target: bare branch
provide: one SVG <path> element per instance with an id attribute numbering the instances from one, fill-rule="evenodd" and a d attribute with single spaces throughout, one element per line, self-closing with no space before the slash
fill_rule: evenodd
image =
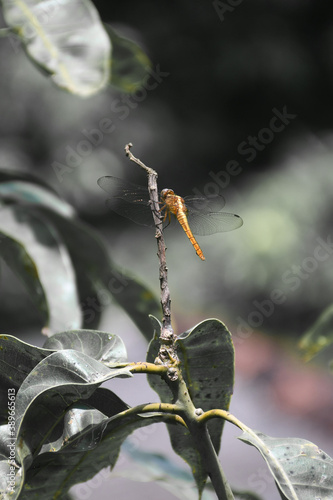
<path id="1" fill-rule="evenodd" d="M 163 315 L 162 326 L 162 330 L 160 336 L 160 350 L 155 362 L 159 364 L 164 364 L 168 366 L 173 365 L 178 363 L 178 358 L 176 352 L 175 344 L 176 336 L 173 331 L 171 324 L 171 303 L 170 292 L 168 282 L 166 259 L 166 248 L 163 235 L 163 223 L 161 215 L 157 183 L 157 179 L 158 175 L 156 171 L 151 168 L 146 166 L 143 162 L 135 157 L 130 150 L 132 143 L 125 145 L 125 151 L 130 160 L 137 164 L 146 171 L 148 178 L 148 188 L 151 206 L 152 214 L 156 230 L 155 235 L 157 242 L 158 250 L 157 254 L 160 262 L 159 273 L 161 296 L 161 303 Z"/>

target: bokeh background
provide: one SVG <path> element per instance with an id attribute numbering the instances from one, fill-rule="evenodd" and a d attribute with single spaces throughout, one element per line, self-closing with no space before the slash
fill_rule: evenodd
<path id="1" fill-rule="evenodd" d="M 234 336 L 236 353 L 236 379 L 231 411 L 248 425 L 272 436 L 301 437 L 312 441 L 333 455 L 332 384 L 324 354 L 309 364 L 303 364 L 296 342 L 333 299 L 333 217 L 333 4 L 322 0 L 247 0 L 236 2 L 206 2 L 194 0 L 94 2 L 104 22 L 139 44 L 153 62 L 149 88 L 128 95 L 112 88 L 86 101 L 59 90 L 29 62 L 16 38 L 0 39 L 0 165 L 9 169 L 19 169 L 37 174 L 77 209 L 79 216 L 106 238 L 112 257 L 119 266 L 128 269 L 158 295 L 158 264 L 153 233 L 106 210 L 105 195 L 96 184 L 102 175 L 113 175 L 144 185 L 146 176 L 124 156 L 125 143 L 133 142 L 133 154 L 158 171 L 160 188 L 171 187 L 179 194 L 208 193 L 218 182 L 226 199 L 226 210 L 241 215 L 245 225 L 236 231 L 198 239 L 207 259 L 201 263 L 183 233 L 166 233 L 169 275 L 175 330 L 180 333 L 209 317 L 216 317 L 225 322 Z M 232 485 L 256 490 L 266 500 L 280 498 L 257 452 L 234 439 L 240 433 L 227 424 L 220 456 Z M 33 311 L 23 310 L 28 301 L 20 284 L 4 265 L 1 284 L 3 331 L 25 335 L 25 339 L 42 345 L 44 340 Z M 98 492 L 102 499 L 111 488 L 117 498 L 128 498 L 134 486 L 139 498 L 175 498 L 157 485 L 133 483 L 120 479 L 104 478 L 85 490 L 77 488 L 78 498 L 90 498 Z M 113 302 L 109 304 L 100 327 L 124 337 L 131 360 L 143 360 L 147 346 L 134 325 Z M 130 404 L 157 400 L 142 376 L 135 384 L 119 381 L 118 395 Z M 136 438 L 140 446 L 172 455 L 165 431 L 154 430 Z M 115 125 L 87 155 L 82 154 L 79 143 L 106 118 Z M 23 330 L 17 320 L 22 309 L 27 322 Z M 127 464 L 125 457 L 115 473 Z"/>

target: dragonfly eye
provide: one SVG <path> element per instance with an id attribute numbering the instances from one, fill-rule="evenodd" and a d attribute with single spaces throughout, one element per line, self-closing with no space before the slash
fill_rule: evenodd
<path id="1" fill-rule="evenodd" d="M 173 195 L 175 194 L 173 190 L 171 189 L 166 189 L 168 188 L 161 190 L 161 197 L 163 200 L 169 195 Z"/>

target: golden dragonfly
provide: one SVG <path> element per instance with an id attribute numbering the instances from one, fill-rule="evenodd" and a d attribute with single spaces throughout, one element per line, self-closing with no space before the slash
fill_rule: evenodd
<path id="1" fill-rule="evenodd" d="M 161 211 L 164 216 L 164 227 L 168 226 L 172 219 L 176 218 L 192 244 L 197 254 L 201 259 L 205 260 L 203 253 L 194 235 L 204 236 L 233 230 L 239 228 L 243 223 L 242 218 L 236 214 L 221 212 L 226 203 L 220 192 L 213 196 L 207 196 L 194 195 L 183 197 L 176 195 L 172 189 L 163 189 L 160 194 Z M 112 197 L 107 204 L 114 212 L 133 221 L 138 224 L 149 226 L 154 226 L 150 205 L 148 189 L 112 176 L 105 176 L 98 179 L 98 185 Z"/>

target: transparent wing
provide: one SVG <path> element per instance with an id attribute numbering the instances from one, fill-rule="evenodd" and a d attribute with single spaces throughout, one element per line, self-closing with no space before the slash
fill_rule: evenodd
<path id="1" fill-rule="evenodd" d="M 149 201 L 149 197 L 148 188 L 134 184 L 112 176 L 105 176 L 100 178 L 99 178 L 97 182 L 100 187 L 114 198 L 120 198 L 129 203 L 141 204 L 148 205 Z"/>
<path id="2" fill-rule="evenodd" d="M 223 196 L 219 194 L 207 197 L 199 196 L 193 195 L 195 196 L 188 196 L 184 197 L 185 203 L 189 211 L 193 213 L 198 212 L 203 214 L 207 214 L 211 212 L 219 212 L 224 208 L 225 204 L 225 200 Z"/>
<path id="3" fill-rule="evenodd" d="M 235 214 L 228 213 L 224 212 L 211 212 L 206 214 L 197 212 L 189 211 L 188 214 L 188 219 L 189 225 L 194 235 L 204 236 L 213 234 L 221 232 L 225 232 L 233 230 L 238 228 L 242 226 L 243 222 L 242 218 Z"/>
<path id="4" fill-rule="evenodd" d="M 121 216 L 131 220 L 136 223 L 142 225 L 152 227 L 154 226 L 153 216 L 149 205 L 130 203 L 120 198 L 111 198 L 106 200 L 106 206 L 111 210 Z"/>
<path id="5" fill-rule="evenodd" d="M 99 186 L 112 197 L 106 200 L 106 206 L 121 216 L 129 219 L 138 224 L 152 227 L 154 225 L 151 211 L 149 203 L 149 194 L 147 188 L 134 184 L 112 176 L 105 176 L 97 180 Z"/>
<path id="6" fill-rule="evenodd" d="M 148 188 L 134 184 L 112 176 L 104 176 L 97 180 L 100 187 L 106 192 L 112 196 L 106 203 L 109 208 L 118 214 L 129 219 L 138 224 L 153 227 L 154 224 L 149 202 L 149 197 Z M 237 215 L 228 213 L 220 212 L 225 205 L 225 200 L 219 193 L 215 196 L 208 197 L 198 196 L 188 196 L 184 198 L 185 203 L 188 210 L 188 221 L 193 234 L 204 236 L 220 232 L 230 231 L 240 227 L 243 223 L 242 219 Z M 178 224 L 174 216 L 171 213 L 171 227 Z M 169 218 L 167 216 L 164 226 L 168 226 L 169 222 Z"/>

